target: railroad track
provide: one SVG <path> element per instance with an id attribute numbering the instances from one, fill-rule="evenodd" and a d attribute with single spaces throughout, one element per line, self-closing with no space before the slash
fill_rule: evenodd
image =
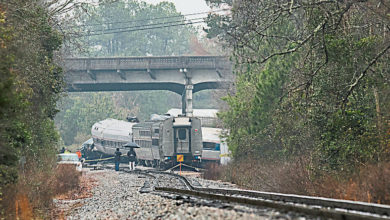
<path id="1" fill-rule="evenodd" d="M 185 177 L 174 174 L 168 174 L 182 180 L 188 188 L 186 189 L 182 189 L 175 187 L 155 187 L 156 191 L 168 192 L 171 193 L 198 197 L 206 199 L 217 200 L 230 203 L 234 203 L 262 207 L 267 207 L 281 210 L 307 214 L 312 216 L 336 219 L 390 219 L 390 206 L 368 203 L 334 199 L 286 194 L 243 190 L 239 190 L 215 188 L 204 188 L 192 186 L 189 180 Z"/>
<path id="2" fill-rule="evenodd" d="M 151 178 L 154 182 L 145 181 L 145 185 L 141 188 L 140 192 L 162 192 L 196 197 L 211 200 L 217 200 L 222 202 L 242 204 L 259 207 L 265 207 L 305 214 L 318 217 L 347 220 L 352 219 L 376 219 L 390 219 L 390 206 L 377 204 L 325 198 L 267 192 L 244 190 L 239 190 L 216 188 L 205 188 L 193 186 L 189 180 L 185 177 L 177 174 L 155 170 L 142 170 L 130 171 L 126 169 L 122 169 L 123 172 L 129 172 L 142 174 Z M 179 179 L 185 187 L 161 187 L 158 181 L 156 175 L 167 175 L 173 178 Z"/>

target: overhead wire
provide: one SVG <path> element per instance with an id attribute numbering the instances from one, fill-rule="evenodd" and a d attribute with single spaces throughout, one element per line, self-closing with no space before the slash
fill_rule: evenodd
<path id="1" fill-rule="evenodd" d="M 100 35 L 112 34 L 119 33 L 131 32 L 144 30 L 148 30 L 164 28 L 169 27 L 181 26 L 195 24 L 202 23 L 206 22 L 202 20 L 203 21 L 191 22 L 187 23 L 183 23 L 167 25 L 163 25 L 154 27 L 140 28 L 126 30 L 116 31 L 109 32 L 93 33 L 80 36 L 81 37 L 95 36 Z"/>
<path id="2" fill-rule="evenodd" d="M 231 10 L 229 9 L 221 9 L 217 10 L 204 12 L 193 13 L 181 15 L 169 16 L 153 18 L 145 19 L 139 19 L 128 21 L 107 22 L 103 23 L 85 24 L 79 25 L 75 25 L 69 26 L 66 28 L 79 27 L 98 26 L 101 25 L 118 24 L 127 23 L 131 23 L 145 21 L 150 21 L 164 19 L 168 19 L 182 17 L 198 15 L 211 13 L 224 11 Z"/>
<path id="3" fill-rule="evenodd" d="M 125 29 L 142 28 L 157 26 L 161 25 L 174 24 L 186 22 L 192 23 L 194 22 L 198 22 L 198 21 L 203 19 L 207 17 L 199 17 L 201 18 L 197 18 L 182 20 L 184 19 L 179 20 L 166 22 L 154 23 L 149 24 L 132 26 L 122 27 L 118 27 L 109 29 L 99 30 L 94 30 L 90 33 L 101 32 L 117 31 L 120 30 Z"/>
<path id="4" fill-rule="evenodd" d="M 204 23 L 206 22 L 203 19 L 207 17 L 194 18 L 190 19 L 185 19 L 185 16 L 199 15 L 208 13 L 226 11 L 230 9 L 221 9 L 212 11 L 195 13 L 181 15 L 160 17 L 148 19 L 141 19 L 130 21 L 125 21 L 111 22 L 98 24 L 94 24 L 88 25 L 91 27 L 99 25 L 108 24 L 119 24 L 136 22 L 145 21 L 150 21 L 164 19 L 175 18 L 180 17 L 180 20 L 163 22 L 140 25 L 112 28 L 110 29 L 94 30 L 82 35 L 76 36 L 77 38 L 84 37 L 112 34 L 138 31 L 147 30 L 159 29 L 164 28 L 180 26 Z M 73 27 L 89 27 L 87 25 L 79 25 L 77 26 L 70 26 Z"/>

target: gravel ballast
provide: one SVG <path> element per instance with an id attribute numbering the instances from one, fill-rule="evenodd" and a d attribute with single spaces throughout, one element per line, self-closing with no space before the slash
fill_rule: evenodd
<path id="1" fill-rule="evenodd" d="M 184 199 L 179 196 L 174 196 L 162 193 L 153 192 L 149 193 L 141 193 L 140 190 L 146 185 L 155 183 L 156 180 L 149 176 L 137 173 L 116 172 L 111 170 L 102 170 L 98 171 L 86 171 L 84 175 L 93 177 L 98 184 L 92 190 L 92 197 L 78 200 L 79 205 L 71 209 L 67 215 L 67 219 L 305 219 L 300 217 L 293 217 L 274 210 L 265 208 L 261 209 L 229 204 L 217 204 L 211 201 L 204 201 L 193 199 Z M 205 187 L 211 186 L 215 187 L 225 184 L 218 182 L 213 183 L 208 181 Z M 177 182 L 172 180 L 172 184 L 178 184 L 181 189 L 182 186 Z M 202 185 L 207 182 L 198 180 Z M 69 201 L 64 201 L 61 203 L 69 203 Z"/>

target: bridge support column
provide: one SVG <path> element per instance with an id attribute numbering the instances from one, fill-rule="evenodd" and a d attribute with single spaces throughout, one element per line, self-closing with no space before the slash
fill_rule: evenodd
<path id="1" fill-rule="evenodd" d="M 192 117 L 193 115 L 193 99 L 192 101 L 193 85 L 191 84 L 186 84 L 185 86 L 185 90 L 183 91 L 182 98 L 182 113 L 189 117 Z"/>
<path id="2" fill-rule="evenodd" d="M 192 101 L 193 89 L 194 87 L 192 83 L 191 76 L 187 69 L 185 67 L 184 69 L 180 69 L 180 73 L 181 72 L 185 74 L 185 88 L 182 94 L 182 114 L 186 115 L 184 116 L 192 117 L 193 115 L 193 99 Z"/>

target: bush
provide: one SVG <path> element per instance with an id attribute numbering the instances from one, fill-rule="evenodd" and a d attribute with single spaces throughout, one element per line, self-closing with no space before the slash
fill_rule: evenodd
<path id="1" fill-rule="evenodd" d="M 390 162 L 386 162 L 373 165 L 362 166 L 356 169 L 354 173 L 340 172 L 336 174 L 318 170 L 314 170 L 311 162 L 310 157 L 298 157 L 293 160 L 285 161 L 268 161 L 252 159 L 238 161 L 234 161 L 226 166 L 211 166 L 205 173 L 204 177 L 208 179 L 217 179 L 234 183 L 246 189 L 313 196 L 317 196 L 368 202 L 386 204 L 390 204 Z"/>
<path id="2" fill-rule="evenodd" d="M 203 172 L 203 176 L 205 179 L 216 180 L 222 175 L 222 172 L 224 172 L 224 167 L 219 164 L 215 163 L 207 163 L 205 167 L 205 171 Z"/>
<path id="3" fill-rule="evenodd" d="M 79 187 L 80 183 L 80 181 L 81 173 L 76 170 L 73 164 L 62 164 L 59 166 L 57 166 L 56 170 L 55 179 L 55 183 L 53 191 L 55 195 L 58 195 L 66 193 Z"/>
<path id="4" fill-rule="evenodd" d="M 314 195 L 331 197 L 339 199 L 343 199 L 385 204 L 390 204 L 390 162 L 386 162 L 373 165 L 361 166 L 354 174 L 342 177 L 332 176 L 323 176 L 316 184 L 317 186 Z"/>
<path id="5" fill-rule="evenodd" d="M 79 188 L 81 173 L 76 171 L 73 165 L 65 165 L 57 166 L 54 164 L 48 163 L 44 166 L 32 165 L 26 166 L 27 168 L 19 172 L 19 177 L 17 183 L 8 185 L 4 189 L 3 194 L 4 196 L 0 202 L 2 210 L 0 214 L 0 219 L 22 219 L 47 218 L 53 208 L 53 199 L 56 195 L 60 195 L 72 190 Z"/>

